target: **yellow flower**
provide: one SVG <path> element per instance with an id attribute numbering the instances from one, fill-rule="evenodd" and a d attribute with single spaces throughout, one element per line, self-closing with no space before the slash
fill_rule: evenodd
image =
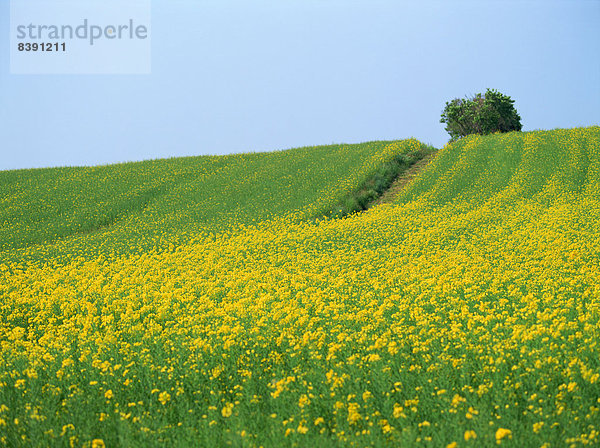
<path id="1" fill-rule="evenodd" d="M 348 406 L 348 419 L 347 419 L 350 425 L 354 424 L 362 418 L 360 412 L 359 414 L 359 409 L 360 407 L 358 403 L 349 403 Z"/>
<path id="2" fill-rule="evenodd" d="M 457 407 L 461 402 L 466 401 L 464 398 L 457 394 L 456 393 L 452 399 L 451 406 L 453 407 Z"/>
<path id="3" fill-rule="evenodd" d="M 165 404 L 170 401 L 171 397 L 171 395 L 167 392 L 165 391 L 160 393 L 158 398 L 159 402 L 163 405 L 167 405 Z"/>
<path id="4" fill-rule="evenodd" d="M 306 434 L 308 432 L 309 428 L 301 423 L 300 423 L 298 427 L 297 428 L 297 432 L 301 434 Z"/>
<path id="5" fill-rule="evenodd" d="M 75 430 L 75 428 L 73 424 L 67 424 L 62 427 L 62 430 L 60 434 L 61 437 L 65 435 L 69 430 Z"/>
<path id="6" fill-rule="evenodd" d="M 74 363 L 74 362 L 71 358 L 67 358 L 62 361 L 62 366 L 63 368 L 72 366 Z"/>
<path id="7" fill-rule="evenodd" d="M 395 405 L 394 403 L 393 417 L 396 418 L 400 418 L 401 416 L 405 416 L 404 412 L 404 408 L 400 405 L 396 403 Z"/>
<path id="8" fill-rule="evenodd" d="M 479 412 L 475 409 L 473 407 L 469 407 L 468 410 L 468 412 L 466 414 L 466 418 L 468 419 L 472 419 L 474 415 L 478 415 Z"/>
<path id="9" fill-rule="evenodd" d="M 386 419 L 381 422 L 382 426 L 382 430 L 385 435 L 393 430 L 393 428 Z"/>
<path id="10" fill-rule="evenodd" d="M 314 424 L 316 426 L 317 426 L 325 421 L 324 420 L 322 417 L 319 417 L 315 419 Z"/>
<path id="11" fill-rule="evenodd" d="M 464 437 L 465 441 L 469 441 L 471 439 L 475 439 L 477 436 L 474 430 L 467 430 L 466 432 L 465 430 Z"/>
<path id="12" fill-rule="evenodd" d="M 375 362 L 380 360 L 381 358 L 379 354 L 375 353 L 371 354 L 370 353 L 367 357 L 367 361 L 370 362 Z"/>
<path id="13" fill-rule="evenodd" d="M 234 405 L 232 403 L 228 403 L 222 408 L 221 413 L 224 418 L 227 418 L 231 416 L 232 414 L 233 409 Z"/>
<path id="14" fill-rule="evenodd" d="M 106 399 L 110 399 L 109 400 L 113 398 L 114 394 L 113 395 L 112 389 L 111 391 L 110 389 L 106 391 L 104 395 Z"/>
<path id="15" fill-rule="evenodd" d="M 298 404 L 299 407 L 302 408 L 305 406 L 310 404 L 310 400 L 307 395 L 303 394 L 300 398 Z"/>
<path id="16" fill-rule="evenodd" d="M 446 448 L 456 448 L 457 446 L 457 442 L 452 442 L 447 445 L 446 444 Z"/>
<path id="17" fill-rule="evenodd" d="M 104 448 L 106 447 L 104 441 L 101 439 L 94 439 L 92 442 L 91 448 Z"/>
<path id="18" fill-rule="evenodd" d="M 501 440 L 507 437 L 512 439 L 512 431 L 508 429 L 503 428 L 499 428 L 496 432 L 495 437 L 497 442 L 500 443 Z"/>

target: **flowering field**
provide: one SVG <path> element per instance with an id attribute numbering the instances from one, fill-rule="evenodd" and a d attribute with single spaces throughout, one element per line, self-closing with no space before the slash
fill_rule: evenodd
<path id="1" fill-rule="evenodd" d="M 230 198 L 264 183 L 260 169 L 240 184 L 222 184 L 225 207 L 204 219 L 185 206 L 193 189 L 181 187 L 189 196 L 172 194 L 102 228 L 44 242 L 39 230 L 19 228 L 19 239 L 8 239 L 0 263 L 0 446 L 345 446 L 516 447 L 599 446 L 600 435 L 600 127 L 469 137 L 443 148 L 424 171 L 399 196 L 395 204 L 379 206 L 343 219 L 306 220 L 309 210 L 323 209 L 322 197 L 310 197 L 310 187 L 298 203 L 288 202 L 264 216 L 251 199 L 236 208 Z M 360 180 L 333 166 L 342 187 L 323 186 L 332 205 Z M 225 229 L 214 220 L 216 215 L 238 223 Z M 402 150 L 411 143 L 397 143 L 394 151 Z M 52 236 L 63 230 L 57 223 Z"/>
<path id="2" fill-rule="evenodd" d="M 284 151 L 167 159 L 94 167 L 75 167 L 10 171 L 0 172 L 0 251 L 14 259 L 22 259 L 32 253 L 35 260 L 65 253 L 69 259 L 74 254 L 121 254 L 183 241 L 200 230 L 221 231 L 243 224 L 289 215 L 304 219 L 332 211 L 362 186 L 367 184 L 383 169 L 403 170 L 403 166 L 423 156 L 429 149 L 415 139 L 400 141 L 381 141 L 350 145 L 335 145 L 298 148 Z M 40 245 L 33 252 L 29 248 L 35 245 Z"/>

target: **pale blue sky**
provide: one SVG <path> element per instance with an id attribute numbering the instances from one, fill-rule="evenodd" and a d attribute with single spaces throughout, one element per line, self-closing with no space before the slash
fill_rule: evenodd
<path id="1" fill-rule="evenodd" d="M 447 100 L 495 88 L 515 99 L 525 130 L 600 124 L 600 1 L 446 1 L 318 0 L 254 1 L 152 0 L 152 74 L 147 76 L 121 75 L 11 75 L 9 64 L 9 1 L 0 0 L 0 82 L 0 169 L 72 165 L 91 165 L 162 157 L 285 149 L 298 146 L 414 137 L 440 147 L 449 139 L 438 118 Z"/>

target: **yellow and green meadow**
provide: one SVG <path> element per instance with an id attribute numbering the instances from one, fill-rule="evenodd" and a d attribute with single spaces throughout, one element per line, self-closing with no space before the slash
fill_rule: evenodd
<path id="1" fill-rule="evenodd" d="M 600 127 L 468 137 L 442 148 L 424 171 L 391 203 L 343 218 L 311 219 L 335 212 L 359 192 L 373 187 L 372 174 L 402 155 L 422 153 L 426 148 L 414 140 L 300 149 L 275 153 L 160 161 L 92 168 L 68 168 L 0 173 L 0 236 L 0 446 L 265 446 L 339 446 L 522 447 L 599 446 L 600 438 Z"/>

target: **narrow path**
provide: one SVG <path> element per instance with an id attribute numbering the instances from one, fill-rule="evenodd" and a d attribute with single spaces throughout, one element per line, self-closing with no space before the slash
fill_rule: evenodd
<path id="1" fill-rule="evenodd" d="M 370 208 L 374 206 L 393 202 L 402 189 L 410 182 L 427 166 L 431 159 L 437 155 L 437 151 L 434 151 L 416 162 L 396 179 L 388 189 L 376 200 L 371 203 L 369 207 Z"/>

